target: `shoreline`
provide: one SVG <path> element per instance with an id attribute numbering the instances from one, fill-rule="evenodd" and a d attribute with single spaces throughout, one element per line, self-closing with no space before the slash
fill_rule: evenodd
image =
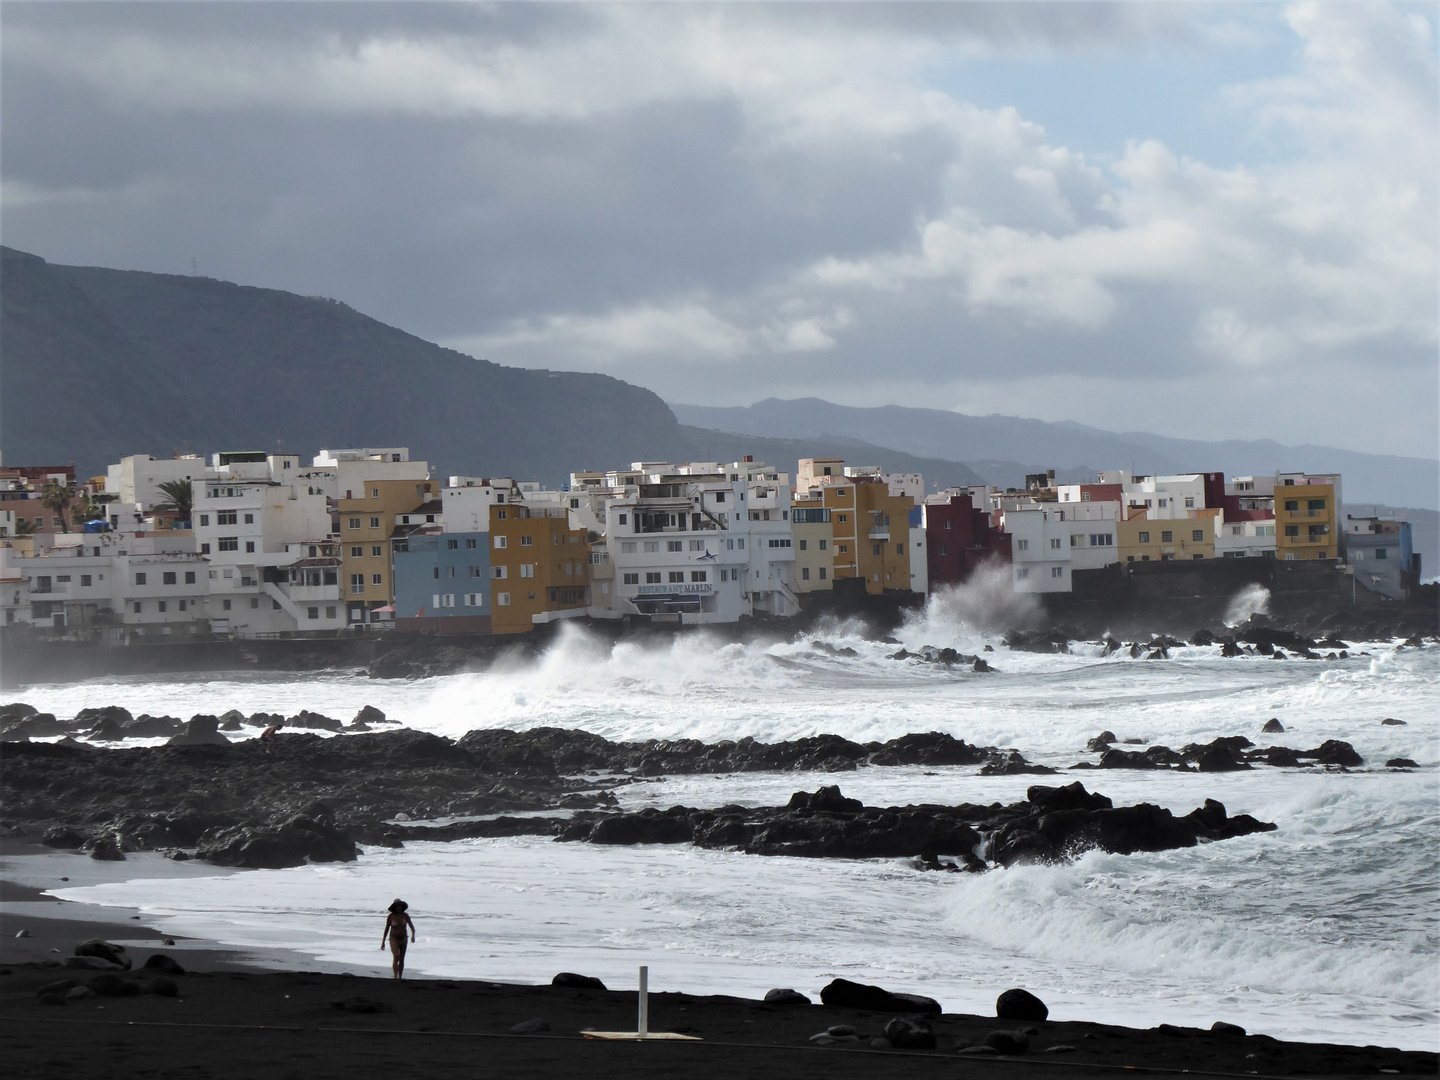
<path id="1" fill-rule="evenodd" d="M 224 1078 L 262 1075 L 377 1076 L 423 1067 L 445 1074 L 475 1067 L 475 1054 L 483 1053 L 487 1068 L 481 1075 L 627 1077 L 653 1070 L 703 1078 L 775 1073 L 799 1077 L 909 1077 L 980 1060 L 980 1068 L 1017 1078 L 1138 1070 L 1232 1076 L 1304 1073 L 1339 1076 L 1384 1071 L 1434 1076 L 1440 1066 L 1436 1052 L 1367 1046 L 1279 1041 L 1268 1036 L 1165 1025 L 1144 1029 L 1091 1021 L 1027 1021 L 948 1012 L 923 1018 L 937 1040 L 935 1049 L 872 1045 L 893 1018 L 915 1014 L 896 1007 L 864 1009 L 818 1004 L 784 1006 L 751 999 L 695 993 L 652 993 L 649 997 L 650 1030 L 687 1034 L 699 1042 L 605 1042 L 584 1038 L 585 1030 L 634 1031 L 638 996 L 632 986 L 593 989 L 434 978 L 393 979 L 349 971 L 320 972 L 309 958 L 247 955 L 215 943 L 181 938 L 174 949 L 161 947 L 163 933 L 120 911 L 60 901 L 64 916 L 12 916 L 14 905 L 35 903 L 41 888 L 18 884 L 15 862 L 28 854 L 6 849 L 0 876 L 5 935 L 0 944 L 0 1050 L 14 1075 L 43 1075 L 61 1062 L 73 1070 L 145 1062 L 161 1075 L 183 1067 L 187 1076 Z M 41 1003 L 35 991 L 62 978 L 84 984 L 95 973 L 51 967 L 81 939 L 122 935 L 137 966 L 153 951 L 170 955 L 187 969 L 172 978 L 179 995 L 93 996 L 58 1006 Z M 1020 1031 L 1029 1045 L 1023 1052 L 957 1051 L 957 1045 L 981 1046 L 992 1033 Z M 857 1038 L 816 1046 L 811 1037 L 840 1024 L 853 1028 Z M 153 972 L 121 972 L 121 979 L 146 988 Z M 18 939 L 12 935 L 21 921 L 37 936 Z"/>

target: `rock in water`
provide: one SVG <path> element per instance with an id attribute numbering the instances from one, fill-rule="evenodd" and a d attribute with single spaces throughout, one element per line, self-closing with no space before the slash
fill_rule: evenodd
<path id="1" fill-rule="evenodd" d="M 1284 733 L 1286 729 L 1278 718 L 1271 717 L 1262 728 L 1262 733 L 1269 734 L 1273 734 Z"/>
<path id="2" fill-rule="evenodd" d="M 1042 1022 L 1048 1018 L 1048 1008 L 1043 1001 L 1036 996 L 1021 988 L 1012 988 L 999 995 L 996 1004 L 996 1018 L 1025 1021 Z"/>

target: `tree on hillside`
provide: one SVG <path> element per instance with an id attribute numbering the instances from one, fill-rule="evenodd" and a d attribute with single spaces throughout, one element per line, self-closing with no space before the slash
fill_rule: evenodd
<path id="1" fill-rule="evenodd" d="M 69 531 L 68 509 L 72 501 L 72 493 L 68 488 L 53 480 L 46 483 L 41 495 L 40 504 L 60 518 L 62 529 Z"/>
<path id="2" fill-rule="evenodd" d="M 159 491 L 166 497 L 166 501 L 158 504 L 153 508 L 157 511 L 173 515 L 176 521 L 191 521 L 194 496 L 192 482 L 188 480 L 174 480 L 158 484 Z"/>

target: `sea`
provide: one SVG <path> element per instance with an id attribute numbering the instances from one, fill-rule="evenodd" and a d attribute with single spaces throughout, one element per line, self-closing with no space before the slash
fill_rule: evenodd
<path id="1" fill-rule="evenodd" d="M 58 716 L 109 703 L 156 714 L 317 711 L 346 720 L 367 703 L 408 726 L 456 738 L 475 728 L 577 727 L 614 739 L 674 738 L 783 740 L 829 732 L 862 742 L 937 730 L 977 744 L 1011 748 L 1058 770 L 1097 757 L 1084 747 L 1098 733 L 1174 747 L 1231 735 L 1303 749 L 1342 738 L 1366 759 L 1358 770 L 1268 768 L 1225 774 L 1080 770 L 1055 777 L 981 777 L 975 767 L 872 767 L 844 773 L 755 773 L 639 779 L 616 789 L 623 807 L 773 805 L 827 783 L 871 805 L 1015 801 L 1031 783 L 1080 781 L 1122 805 L 1148 800 L 1183 814 L 1210 798 L 1279 826 L 1277 831 L 1175 851 L 1122 856 L 1093 852 L 1065 865 L 1011 867 L 977 875 L 923 871 L 904 860 L 847 861 L 753 856 L 674 845 L 613 848 L 532 838 L 410 843 L 402 850 L 365 850 L 357 863 L 221 873 L 193 864 L 184 876 L 146 877 L 57 889 L 58 898 L 137 909 L 162 930 L 255 951 L 287 950 L 329 970 L 387 973 L 389 957 L 378 950 L 387 903 L 403 896 L 418 928 L 406 971 L 417 976 L 542 983 L 563 970 L 601 977 L 612 988 L 633 987 L 644 964 L 653 990 L 757 997 L 778 986 L 813 995 L 836 976 L 937 998 L 947 1010 L 989 1014 L 1000 991 L 1024 986 L 1047 1002 L 1052 1017 L 1132 1025 L 1233 1023 L 1280 1038 L 1440 1050 L 1440 647 L 1354 641 L 1347 660 L 1223 658 L 1217 646 L 1175 647 L 1166 661 L 1103 654 L 1099 643 L 1075 643 L 1069 655 L 1009 651 L 998 630 L 1016 615 L 992 590 L 938 595 L 893 635 L 911 651 L 930 645 L 985 655 L 994 673 L 889 657 L 900 647 L 838 622 L 786 641 L 733 643 L 690 632 L 666 641 L 608 643 L 568 627 L 540 657 L 502 661 L 489 671 L 406 681 L 372 680 L 353 670 L 298 674 L 239 672 L 114 678 L 27 688 L 19 697 Z M 1385 769 L 1391 758 L 1413 759 L 1415 770 Z M 1276 717 L 1285 734 L 1260 733 Z"/>

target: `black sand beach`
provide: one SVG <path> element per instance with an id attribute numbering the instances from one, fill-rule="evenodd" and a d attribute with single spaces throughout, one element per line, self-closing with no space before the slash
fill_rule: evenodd
<path id="1" fill-rule="evenodd" d="M 650 995 L 650 1029 L 692 1035 L 698 1042 L 617 1042 L 586 1039 L 585 1030 L 634 1031 L 638 996 L 633 988 L 603 990 L 423 979 L 393 980 L 359 973 L 271 970 L 281 957 L 253 958 L 188 940 L 167 949 L 160 933 L 119 911 L 97 921 L 95 908 L 54 900 L 33 886 L 4 882 L 0 887 L 0 1054 L 8 1077 L 348 1078 L 416 1075 L 484 1077 L 583 1076 L 588 1078 L 781 1076 L 803 1078 L 976 1075 L 1000 1080 L 1135 1072 L 1238 1076 L 1437 1074 L 1437 1054 L 1383 1048 L 1282 1042 L 1263 1036 L 1164 1026 L 1140 1031 L 1117 1024 L 1052 1021 L 1034 1023 L 949 1013 L 927 1019 L 937 1041 L 935 1050 L 874 1049 L 871 1044 L 898 1013 L 814 1005 L 783 1006 L 730 997 L 670 993 Z M 136 969 L 117 974 L 130 996 L 95 995 L 55 1005 L 41 1001 L 39 990 L 64 979 L 85 986 L 97 973 L 60 967 L 80 941 L 96 937 L 125 942 Z M 1023 1053 L 959 1053 L 997 1031 L 1023 1032 L 1029 1048 Z M 853 1027 L 859 1039 L 818 1047 L 809 1038 L 838 1024 Z M 156 952 L 175 958 L 186 973 L 169 975 L 141 966 Z M 175 997 L 146 991 L 158 977 L 172 979 Z M 523 1035 L 511 1029 L 528 1021 L 543 1021 L 543 1030 Z M 6 845 L 7 866 L 23 862 L 14 845 Z M 377 969 L 389 959 L 377 951 Z"/>

